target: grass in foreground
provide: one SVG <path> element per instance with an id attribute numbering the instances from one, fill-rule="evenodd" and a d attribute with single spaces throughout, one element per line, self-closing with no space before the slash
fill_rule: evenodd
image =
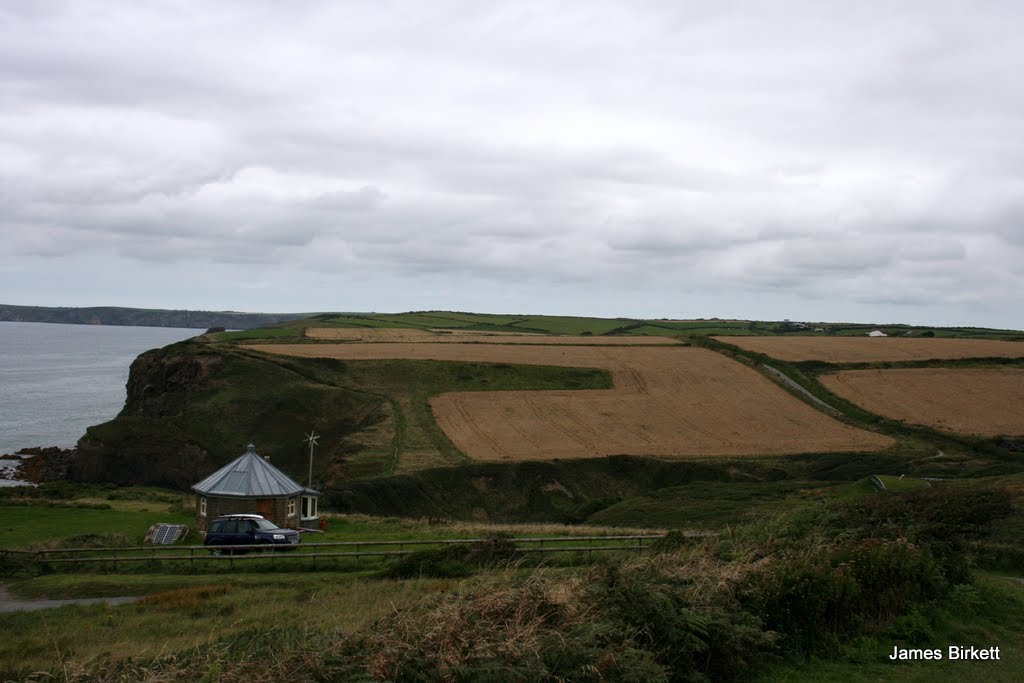
<path id="1" fill-rule="evenodd" d="M 0 627 L 5 635 L 0 641 L 0 678 L 19 677 L 33 671 L 48 671 L 65 664 L 81 665 L 107 658 L 114 660 L 145 659 L 197 647 L 235 635 L 275 627 L 307 628 L 322 632 L 349 632 L 395 609 L 396 604 L 407 605 L 433 593 L 451 590 L 455 585 L 449 580 L 388 581 L 333 574 L 296 574 L 250 575 L 243 577 L 139 577 L 75 576 L 72 583 L 94 594 L 145 594 L 149 597 L 138 603 L 118 606 L 95 605 L 62 607 L 43 611 L 0 614 Z M 69 576 L 35 579 L 47 594 L 66 594 Z M 18 592 L 39 592 L 38 587 Z"/>
<path id="2" fill-rule="evenodd" d="M 7 675 L 23 675 L 56 655 L 48 666 L 70 680 L 168 680 L 212 678 L 223 681 L 300 680 L 593 680 L 598 674 L 606 680 L 818 680 L 887 678 L 1020 680 L 1020 644 L 1024 599 L 1019 574 L 971 576 L 966 548 L 992 534 L 995 524 L 1014 520 L 1019 531 L 1019 490 L 995 482 L 914 490 L 895 495 L 865 493 L 726 529 L 718 537 L 669 536 L 641 557 L 613 558 L 584 568 L 529 570 L 515 563 L 504 569 L 485 560 L 480 573 L 466 580 L 410 578 L 411 583 L 323 574 L 250 575 L 230 577 L 132 577 L 127 583 L 152 596 L 142 603 L 118 608 L 72 608 L 0 618 L 13 642 L 0 651 Z M 886 657 L 893 647 L 944 647 L 951 643 L 1002 648 L 1007 658 L 980 671 L 969 663 L 893 664 Z M 434 553 L 426 566 L 406 561 L 395 563 L 395 576 L 422 577 L 422 566 L 449 572 L 454 557 Z M 73 590 L 72 577 L 41 577 L 15 585 L 18 590 Z M 77 577 L 97 589 L 111 577 Z"/>

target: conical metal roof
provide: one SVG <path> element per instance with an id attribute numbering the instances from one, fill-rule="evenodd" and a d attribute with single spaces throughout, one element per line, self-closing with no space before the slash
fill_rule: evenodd
<path id="1" fill-rule="evenodd" d="M 289 496 L 311 491 L 297 483 L 257 454 L 254 445 L 249 444 L 245 453 L 192 487 L 193 491 L 202 494 L 222 496 L 265 497 Z"/>

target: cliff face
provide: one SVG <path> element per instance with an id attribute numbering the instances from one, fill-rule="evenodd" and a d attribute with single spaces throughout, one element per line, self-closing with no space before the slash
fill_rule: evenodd
<path id="1" fill-rule="evenodd" d="M 319 378 L 316 361 L 293 362 L 197 341 L 186 341 L 140 355 L 131 366 L 125 407 L 115 419 L 89 428 L 77 444 L 78 455 L 70 469 L 69 477 L 79 481 L 150 485 L 186 489 L 243 452 L 247 443 L 255 443 L 262 454 L 272 457 L 273 463 L 295 479 L 305 484 L 309 458 L 302 437 L 312 428 L 324 436 L 316 459 L 315 474 L 321 473 L 342 458 L 341 445 L 346 437 L 361 428 L 380 403 L 380 399 L 342 389 Z"/>
<path id="2" fill-rule="evenodd" d="M 177 353 L 167 353 L 162 349 L 150 351 L 141 355 L 132 363 L 127 384 L 127 399 L 120 416 L 164 417 L 181 414 L 188 394 L 198 392 L 224 366 L 224 355 L 209 352 L 204 353 L 190 346 L 187 352 Z"/>
<path id="3" fill-rule="evenodd" d="M 181 429 L 178 423 L 186 414 L 190 395 L 201 394 L 226 361 L 224 354 L 193 344 L 177 344 L 140 355 L 131 365 L 125 406 L 114 420 L 88 429 L 78 443 L 78 454 L 70 468 L 69 478 L 81 481 L 152 485 L 186 488 L 200 479 L 204 471 L 212 468 L 215 461 L 207 449 Z"/>

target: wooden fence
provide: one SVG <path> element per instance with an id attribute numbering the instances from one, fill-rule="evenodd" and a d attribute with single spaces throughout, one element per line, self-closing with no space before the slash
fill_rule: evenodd
<path id="1" fill-rule="evenodd" d="M 319 559 L 353 559 L 358 563 L 364 558 L 383 559 L 406 555 L 418 550 L 461 544 L 473 545 L 494 542 L 494 539 L 467 539 L 401 540 L 377 541 L 373 540 L 318 543 L 303 543 L 297 546 L 251 545 L 227 546 L 177 545 L 157 545 L 111 548 L 79 548 L 24 551 L 0 549 L 0 566 L 12 573 L 22 570 L 54 570 L 102 563 L 105 569 L 113 570 L 139 563 L 171 563 L 194 572 L 197 563 L 212 562 L 247 562 L 260 560 L 274 564 L 278 562 L 310 562 L 315 567 Z M 665 535 L 620 535 L 612 536 L 514 537 L 501 540 L 514 544 L 516 552 L 536 554 L 563 553 L 584 553 L 591 561 L 595 552 L 624 551 L 639 553 L 651 542 Z"/>

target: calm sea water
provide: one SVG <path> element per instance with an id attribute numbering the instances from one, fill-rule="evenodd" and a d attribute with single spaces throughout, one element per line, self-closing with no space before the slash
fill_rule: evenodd
<path id="1" fill-rule="evenodd" d="M 0 454 L 12 453 L 24 447 L 41 446 L 72 447 L 85 432 L 86 427 L 111 420 L 123 407 L 130 364 L 142 352 L 201 334 L 204 330 L 191 329 L 0 322 Z"/>

